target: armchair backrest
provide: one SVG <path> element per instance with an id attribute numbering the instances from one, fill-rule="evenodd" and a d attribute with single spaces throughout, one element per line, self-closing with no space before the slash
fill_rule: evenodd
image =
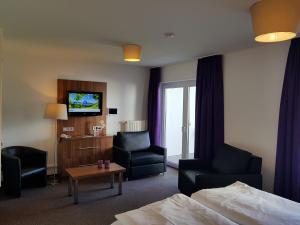
<path id="1" fill-rule="evenodd" d="M 252 155 L 250 159 L 249 166 L 247 170 L 248 173 L 253 174 L 259 174 L 261 173 L 262 163 L 262 158 L 258 157 L 254 155 Z"/>
<path id="2" fill-rule="evenodd" d="M 22 168 L 30 167 L 43 166 L 47 166 L 45 165 L 47 158 L 47 152 L 30 147 L 24 146 L 11 146 L 2 149 L 2 154 L 19 158 L 21 163 Z"/>
<path id="3" fill-rule="evenodd" d="M 150 145 L 150 141 L 149 132 L 147 131 L 143 131 L 141 132 L 119 132 L 118 131 L 117 136 L 114 137 L 114 146 L 116 146 L 123 149 L 123 150 L 130 151 L 136 151 L 145 150 L 149 149 Z"/>
<path id="4" fill-rule="evenodd" d="M 18 146 L 11 146 L 13 147 L 8 147 L 4 148 L 1 150 L 1 154 L 7 155 L 9 156 L 13 156 L 19 158 L 21 158 L 21 154 L 20 149 Z"/>
<path id="5" fill-rule="evenodd" d="M 215 153 L 215 155 L 212 161 L 212 168 L 215 172 L 227 174 L 261 174 L 262 158 L 253 155 L 249 152 L 235 147 L 227 144 L 225 144 L 219 148 Z"/>

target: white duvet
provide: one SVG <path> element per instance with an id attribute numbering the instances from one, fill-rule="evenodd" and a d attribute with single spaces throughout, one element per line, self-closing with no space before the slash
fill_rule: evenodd
<path id="1" fill-rule="evenodd" d="M 223 216 L 204 206 L 200 203 L 184 195 L 180 194 L 176 194 L 176 195 L 161 201 L 150 204 L 138 209 L 123 213 L 123 214 L 116 215 L 117 220 L 118 220 L 116 224 L 125 225 L 238 225 Z"/>
<path id="2" fill-rule="evenodd" d="M 189 198 L 182 194 L 178 194 L 164 200 L 150 204 L 138 209 L 116 215 L 117 221 L 112 225 L 238 225 L 300 225 L 300 204 L 256 189 L 237 181 L 235 184 L 222 188 L 210 189 L 206 189 L 196 192 Z"/>
<path id="3" fill-rule="evenodd" d="M 240 182 L 237 182 L 232 185 L 223 188 L 209 189 L 205 189 L 197 192 L 192 195 L 191 198 L 199 202 L 237 223 L 243 225 L 300 225 L 300 204 L 280 197 L 275 195 L 258 190 Z"/>

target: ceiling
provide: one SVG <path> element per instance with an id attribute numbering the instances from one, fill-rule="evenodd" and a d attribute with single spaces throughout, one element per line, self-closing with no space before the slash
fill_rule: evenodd
<path id="1" fill-rule="evenodd" d="M 144 66 L 159 66 L 192 59 L 203 56 L 246 48 L 254 45 L 249 8 L 256 0 L 21 0 L 1 0 L 0 7 L 0 26 L 3 30 L 5 39 L 16 39 L 29 40 L 50 43 L 55 46 L 84 49 L 91 52 L 100 59 L 112 62 L 123 63 L 121 45 L 127 43 L 134 43 L 142 45 L 143 49 L 142 61 L 136 64 Z M 174 32 L 176 36 L 172 38 L 163 37 L 165 32 Z"/>

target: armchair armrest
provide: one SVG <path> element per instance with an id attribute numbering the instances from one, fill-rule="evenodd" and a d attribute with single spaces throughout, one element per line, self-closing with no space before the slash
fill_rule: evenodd
<path id="1" fill-rule="evenodd" d="M 210 163 L 206 161 L 199 159 L 184 159 L 180 160 L 179 161 L 179 170 L 194 170 L 198 169 L 209 170 L 210 168 Z"/>
<path id="2" fill-rule="evenodd" d="M 150 147 L 150 151 L 157 153 L 157 154 L 166 156 L 167 154 L 167 149 L 163 147 L 155 145 L 151 145 Z"/>
<path id="3" fill-rule="evenodd" d="M 20 191 L 21 189 L 21 163 L 19 158 L 6 154 L 2 153 L 2 157 L 1 159 L 2 163 L 2 167 L 4 186 L 5 190 L 10 194 L 15 195 L 13 196 L 19 197 L 21 193 Z"/>
<path id="4" fill-rule="evenodd" d="M 200 175 L 196 176 L 196 185 L 198 189 L 214 188 L 223 187 L 230 185 L 238 181 L 245 183 L 249 185 L 258 189 L 262 189 L 262 175 L 260 174 L 203 174 L 205 175 Z"/>
<path id="5" fill-rule="evenodd" d="M 22 163 L 24 163 L 24 165 L 31 167 L 47 167 L 47 152 L 45 151 L 33 148 L 32 148 L 27 147 L 23 149 L 21 158 Z"/>
<path id="6" fill-rule="evenodd" d="M 9 155 L 7 154 L 3 154 L 2 152 L 2 158 L 1 158 L 3 170 L 3 173 L 7 172 L 10 173 L 12 172 L 13 174 L 16 170 L 17 173 L 20 173 L 21 169 L 21 165 L 20 160 L 18 157 Z"/>
<path id="7" fill-rule="evenodd" d="M 119 147 L 115 146 L 113 146 L 113 161 L 128 169 L 130 165 L 131 156 L 131 152 L 129 151 L 127 151 Z"/>

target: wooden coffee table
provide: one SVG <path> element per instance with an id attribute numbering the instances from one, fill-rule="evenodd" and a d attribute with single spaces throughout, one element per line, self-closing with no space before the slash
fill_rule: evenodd
<path id="1" fill-rule="evenodd" d="M 68 195 L 72 197 L 72 187 L 73 185 L 74 199 L 74 204 L 78 204 L 78 186 L 79 180 L 95 177 L 104 176 L 111 176 L 111 188 L 114 188 L 114 178 L 115 174 L 118 174 L 119 182 L 119 187 L 118 194 L 121 195 L 122 193 L 122 188 L 123 174 L 126 170 L 125 168 L 115 163 L 111 163 L 109 169 L 104 169 L 106 168 L 99 169 L 97 165 L 85 166 L 72 168 L 68 168 L 67 167 L 66 172 L 69 176 L 68 189 Z"/>

